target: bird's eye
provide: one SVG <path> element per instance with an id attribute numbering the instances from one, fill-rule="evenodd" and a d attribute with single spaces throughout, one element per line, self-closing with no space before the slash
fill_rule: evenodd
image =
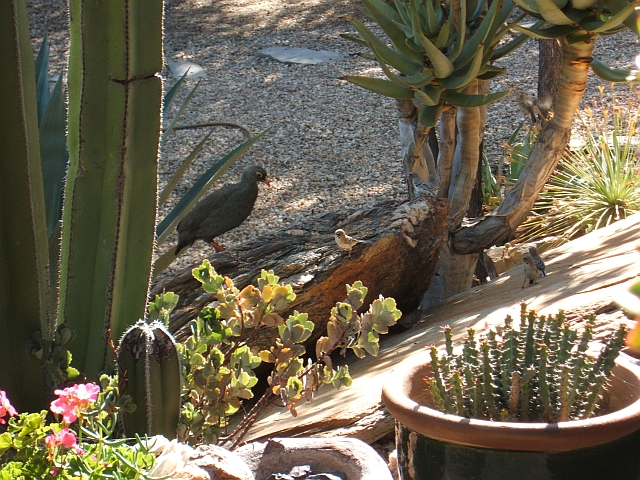
<path id="1" fill-rule="evenodd" d="M 264 178 L 263 177 L 263 174 L 260 172 L 256 172 L 256 176 L 260 179 Z"/>

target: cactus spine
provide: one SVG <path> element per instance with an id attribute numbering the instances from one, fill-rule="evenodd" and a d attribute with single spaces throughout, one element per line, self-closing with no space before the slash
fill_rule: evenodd
<path id="1" fill-rule="evenodd" d="M 445 328 L 445 353 L 440 358 L 434 346 L 430 352 L 433 374 L 426 378 L 434 406 L 447 413 L 473 418 L 509 421 L 533 421 L 554 422 L 587 418 L 593 415 L 597 410 L 616 358 L 624 342 L 625 328 L 621 327 L 607 340 L 604 350 L 594 359 L 585 354 L 589 342 L 592 338 L 594 318 L 589 316 L 581 334 L 567 325 L 562 312 L 555 316 L 536 316 L 535 312 L 527 310 L 523 303 L 519 329 L 512 328 L 512 319 L 507 317 L 503 326 L 491 331 L 484 338 L 476 339 L 475 329 L 469 329 L 460 354 L 454 354 L 450 338 L 450 329 Z"/>
<path id="2" fill-rule="evenodd" d="M 155 435 L 160 434 L 171 439 L 175 438 L 179 418 L 182 382 L 180 362 L 174 339 L 161 323 L 156 321 L 149 324 L 141 320 L 127 330 L 121 338 L 118 350 L 118 365 L 123 394 L 130 395 L 137 408 L 134 413 L 125 413 L 123 418 L 126 434 L 131 437 L 136 433 L 140 435 Z"/>

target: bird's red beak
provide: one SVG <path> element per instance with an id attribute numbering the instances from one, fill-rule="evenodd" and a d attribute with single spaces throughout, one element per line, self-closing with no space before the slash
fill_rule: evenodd
<path id="1" fill-rule="evenodd" d="M 266 177 L 261 181 L 264 183 L 268 186 L 270 187 L 271 186 L 270 183 L 269 179 Z"/>

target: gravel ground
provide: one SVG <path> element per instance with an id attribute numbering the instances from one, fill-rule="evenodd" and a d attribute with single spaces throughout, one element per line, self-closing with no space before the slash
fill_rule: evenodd
<path id="1" fill-rule="evenodd" d="M 356 0 L 168 0 L 166 4 L 165 53 L 167 61 L 192 61 L 202 66 L 207 73 L 181 123 L 220 121 L 240 123 L 255 133 L 271 126 L 270 131 L 222 176 L 221 182 L 235 182 L 246 165 L 261 164 L 267 169 L 272 187 L 260 186 L 261 191 L 252 214 L 241 227 L 218 238 L 219 242 L 228 246 L 279 228 L 293 228 L 303 224 L 310 214 L 347 208 L 366 207 L 385 200 L 403 198 L 406 192 L 401 168 L 395 112 L 391 101 L 339 80 L 346 74 L 383 74 L 372 62 L 357 56 L 362 47 L 339 37 L 340 33 L 353 33 L 353 28 L 341 16 L 354 12 L 360 5 Z M 52 44 L 51 70 L 54 75 L 63 68 L 68 51 L 65 0 L 29 0 L 34 44 L 39 44 L 47 27 Z M 509 73 L 493 82 L 493 90 L 515 87 L 517 91 L 535 93 L 537 72 L 537 42 L 531 41 L 498 64 L 509 67 Z M 216 128 L 212 138 L 160 213 L 162 217 L 201 172 L 245 139 L 240 130 Z M 490 107 L 485 142 L 490 160 L 496 162 L 501 146 L 522 118 L 514 93 L 498 104 Z M 344 60 L 320 65 L 292 65 L 258 56 L 259 50 L 273 46 L 289 46 L 336 51 L 347 55 Z M 205 130 L 174 132 L 162 151 L 160 163 L 160 183 L 162 187 L 189 152 L 203 137 Z M 617 67 L 631 67 L 638 50 L 638 40 L 629 31 L 616 36 L 599 38 L 593 55 Z M 172 266 L 169 273 L 212 254 L 211 247 L 199 241 Z M 583 103 L 597 98 L 597 87 L 601 82 L 592 75 Z M 158 254 L 174 247 L 177 239 L 174 233 L 158 250 Z M 176 80 L 165 70 L 162 75 L 170 86 Z"/>

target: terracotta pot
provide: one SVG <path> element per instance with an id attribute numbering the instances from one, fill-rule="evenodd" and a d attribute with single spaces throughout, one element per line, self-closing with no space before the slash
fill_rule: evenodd
<path id="1" fill-rule="evenodd" d="M 423 378 L 431 373 L 429 355 L 418 355 L 405 360 L 390 374 L 383 387 L 382 398 L 388 411 L 396 420 L 396 439 L 401 480 L 445 479 L 536 479 L 629 479 L 640 478 L 640 368 L 620 360 L 613 369 L 608 398 L 611 413 L 586 420 L 567 421 L 555 424 L 499 422 L 469 419 L 443 413 L 429 406 Z"/>

